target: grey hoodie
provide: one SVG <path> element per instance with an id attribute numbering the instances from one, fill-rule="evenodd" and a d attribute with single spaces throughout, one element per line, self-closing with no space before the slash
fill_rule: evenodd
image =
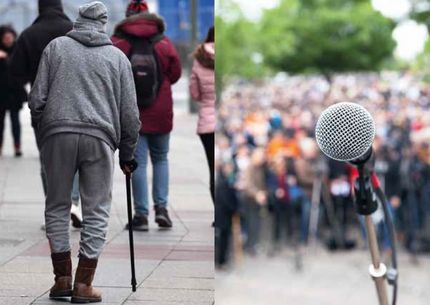
<path id="1" fill-rule="evenodd" d="M 29 106 L 31 110 L 33 123 L 37 126 L 37 135 L 39 143 L 43 145 L 44 140 L 51 135 L 59 133 L 77 133 L 89 135 L 100 139 L 108 143 L 114 151 L 118 147 L 120 151 L 120 159 L 127 161 L 132 159 L 137 142 L 140 125 L 135 88 L 131 66 L 127 57 L 118 49 L 113 46 L 105 31 L 105 24 L 107 20 L 107 11 L 97 2 L 80 7 L 80 15 L 74 25 L 74 29 L 65 36 L 53 40 L 44 50 L 34 85 L 30 94 Z"/>

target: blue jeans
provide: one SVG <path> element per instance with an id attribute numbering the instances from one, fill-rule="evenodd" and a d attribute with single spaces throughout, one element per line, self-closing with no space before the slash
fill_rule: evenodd
<path id="1" fill-rule="evenodd" d="M 169 180 L 169 169 L 168 158 L 170 134 L 148 134 L 139 136 L 137 147 L 135 154 L 135 158 L 139 165 L 132 177 L 134 204 L 136 214 L 148 216 L 149 212 L 148 185 L 147 171 L 148 161 L 148 155 L 150 156 L 153 169 L 152 198 L 155 206 L 162 207 L 166 207 L 168 202 Z"/>

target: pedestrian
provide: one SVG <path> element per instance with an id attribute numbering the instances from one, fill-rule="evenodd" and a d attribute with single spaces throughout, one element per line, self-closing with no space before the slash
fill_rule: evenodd
<path id="1" fill-rule="evenodd" d="M 286 160 L 282 155 L 278 155 L 271 160 L 269 170 L 267 176 L 267 182 L 269 193 L 269 198 L 270 206 L 273 216 L 273 235 L 274 247 L 276 251 L 281 249 L 281 246 L 285 245 L 288 240 L 293 234 L 293 211 L 289 196 L 289 192 L 287 164 Z"/>
<path id="2" fill-rule="evenodd" d="M 247 238 L 245 246 L 244 244 L 245 249 L 249 254 L 254 255 L 260 242 L 261 229 L 261 211 L 266 208 L 268 201 L 267 170 L 266 156 L 264 148 L 257 148 L 252 153 L 250 165 L 249 165 L 244 174 L 244 182 L 242 198 L 244 203 L 246 218 L 246 226 Z"/>
<path id="3" fill-rule="evenodd" d="M 4 130 L 4 120 L 7 112 L 9 112 L 11 121 L 12 132 L 14 143 L 15 157 L 22 157 L 21 146 L 21 129 L 19 117 L 19 113 L 22 108 L 23 102 L 27 100 L 27 94 L 23 86 L 18 83 L 11 78 L 8 63 L 10 56 L 14 49 L 17 36 L 16 31 L 11 26 L 5 25 L 0 26 L 0 156 L 2 155 L 2 151 Z"/>
<path id="4" fill-rule="evenodd" d="M 33 85 L 35 80 L 42 54 L 46 46 L 55 38 L 63 36 L 71 30 L 73 26 L 72 21 L 64 14 L 61 0 L 38 0 L 39 15 L 32 25 L 22 32 L 16 44 L 10 60 L 9 65 L 11 75 L 19 84 L 24 85 L 28 84 Z M 77 228 L 81 227 L 81 214 L 77 205 L 79 202 L 74 201 L 73 210 L 71 215 L 73 226 Z M 46 176 L 41 165 L 41 174 L 43 189 L 46 197 Z M 78 179 L 76 179 L 74 189 L 79 189 Z M 31 123 L 36 133 L 34 122 Z M 37 140 L 36 141 L 40 151 L 40 146 Z M 42 229 L 46 228 L 43 224 Z"/>
<path id="5" fill-rule="evenodd" d="M 303 193 L 301 197 L 300 207 L 301 213 L 301 228 L 300 239 L 302 243 L 306 244 L 308 240 L 309 226 L 310 213 L 312 193 L 314 181 L 316 177 L 316 165 L 319 155 L 319 150 L 314 139 L 306 137 L 299 142 L 300 152 L 301 154 L 299 158 L 295 160 L 294 166 L 297 178 L 298 186 L 302 189 Z"/>
<path id="6" fill-rule="evenodd" d="M 78 303 L 98 302 L 102 300 L 101 293 L 92 288 L 92 283 L 97 265 L 106 237 L 111 204 L 114 163 L 114 151 L 119 148 L 120 165 L 123 171 L 129 175 L 137 165 L 133 156 L 138 137 L 139 124 L 139 116 L 131 66 L 126 56 L 115 47 L 106 33 L 107 9 L 102 2 L 93 2 L 79 7 L 79 16 L 74 24 L 74 28 L 66 36 L 53 40 L 44 51 L 36 79 L 30 95 L 30 107 L 41 147 L 42 161 L 47 176 L 47 193 L 45 213 L 46 231 L 50 246 L 55 278 L 55 283 L 50 292 L 51 298 L 72 296 L 72 302 Z M 79 255 L 79 262 L 72 291 L 72 268 L 69 226 L 71 201 L 70 199 L 74 176 L 79 171 L 83 218 Z"/>
<path id="7" fill-rule="evenodd" d="M 215 85 L 215 45 L 214 41 L 215 35 L 214 27 L 210 27 L 204 43 L 198 46 L 194 53 L 194 59 L 190 81 L 190 92 L 193 99 L 199 102 L 199 118 L 197 132 L 203 144 L 209 166 L 210 176 L 210 190 L 213 202 L 215 201 L 214 192 L 214 150 L 216 117 L 215 102 L 216 98 Z"/>
<path id="8" fill-rule="evenodd" d="M 217 167 L 216 192 L 217 199 L 215 213 L 216 213 L 215 232 L 215 264 L 218 269 L 223 269 L 229 264 L 229 256 L 232 232 L 232 222 L 234 215 L 238 213 L 239 204 L 235 187 L 236 180 L 234 166 L 232 162 L 219 164 Z"/>
<path id="9" fill-rule="evenodd" d="M 173 108 L 172 85 L 178 81 L 181 75 L 181 65 L 179 56 L 172 42 L 164 35 L 165 29 L 165 23 L 161 17 L 148 11 L 148 3 L 143 0 L 134 0 L 129 3 L 126 13 L 127 18 L 117 25 L 112 40 L 115 46 L 122 50 L 129 58 L 133 65 L 141 123 L 140 133 L 135 158 L 140 165 L 132 177 L 133 193 L 135 208 L 135 214 L 133 220 L 133 229 L 140 231 L 149 231 L 148 223 L 149 207 L 147 170 L 149 154 L 153 167 L 152 195 L 155 213 L 155 221 L 160 228 L 172 228 L 172 222 L 168 214 L 169 172 L 168 156 L 170 136 L 173 126 Z"/>
<path id="10" fill-rule="evenodd" d="M 39 15 L 32 25 L 22 32 L 17 42 L 17 45 L 12 56 L 10 64 L 12 74 L 24 84 L 28 83 L 33 84 L 35 80 L 42 53 L 46 46 L 54 39 L 58 37 L 63 36 L 72 29 L 73 25 L 70 19 L 64 14 L 61 0 L 38 0 Z"/>

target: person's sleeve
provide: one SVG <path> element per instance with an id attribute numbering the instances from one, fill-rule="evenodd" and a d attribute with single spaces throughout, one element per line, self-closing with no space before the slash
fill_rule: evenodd
<path id="1" fill-rule="evenodd" d="M 46 104 L 48 100 L 50 83 L 49 85 L 50 76 L 49 47 L 43 52 L 41 60 L 39 64 L 38 72 L 29 97 L 29 107 L 31 111 L 32 123 L 33 127 L 37 127 L 42 117 Z"/>
<path id="2" fill-rule="evenodd" d="M 199 101 L 201 100 L 201 96 L 199 80 L 198 74 L 196 70 L 196 63 L 194 62 L 190 78 L 190 86 L 189 84 L 190 94 L 191 96 L 194 100 Z"/>
<path id="3" fill-rule="evenodd" d="M 27 49 L 22 34 L 17 42 L 8 64 L 10 73 L 13 79 L 23 85 L 27 84 L 30 80 L 29 64 L 28 61 L 29 57 L 27 53 Z"/>
<path id="4" fill-rule="evenodd" d="M 168 40 L 169 46 L 169 67 L 168 72 L 167 74 L 171 83 L 171 84 L 175 84 L 180 78 L 182 73 L 182 68 L 180 60 L 180 57 L 176 49 L 173 44 L 170 40 Z"/>
<path id="5" fill-rule="evenodd" d="M 121 138 L 119 148 L 119 154 L 120 160 L 125 161 L 133 160 L 138 139 L 140 126 L 139 111 L 137 104 L 136 90 L 131 65 L 128 60 L 124 60 L 124 68 L 122 68 L 121 77 L 121 91 L 120 112 L 121 134 Z"/>

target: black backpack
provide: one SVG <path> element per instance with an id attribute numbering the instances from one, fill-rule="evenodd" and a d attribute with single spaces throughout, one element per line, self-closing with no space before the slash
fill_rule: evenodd
<path id="1" fill-rule="evenodd" d="M 137 103 L 140 108 L 149 107 L 154 103 L 156 99 L 163 81 L 163 76 L 159 59 L 154 48 L 155 43 L 163 39 L 164 35 L 157 35 L 147 39 L 133 37 L 128 39 L 132 46 L 128 57 L 131 63 L 136 88 L 137 98 Z"/>

